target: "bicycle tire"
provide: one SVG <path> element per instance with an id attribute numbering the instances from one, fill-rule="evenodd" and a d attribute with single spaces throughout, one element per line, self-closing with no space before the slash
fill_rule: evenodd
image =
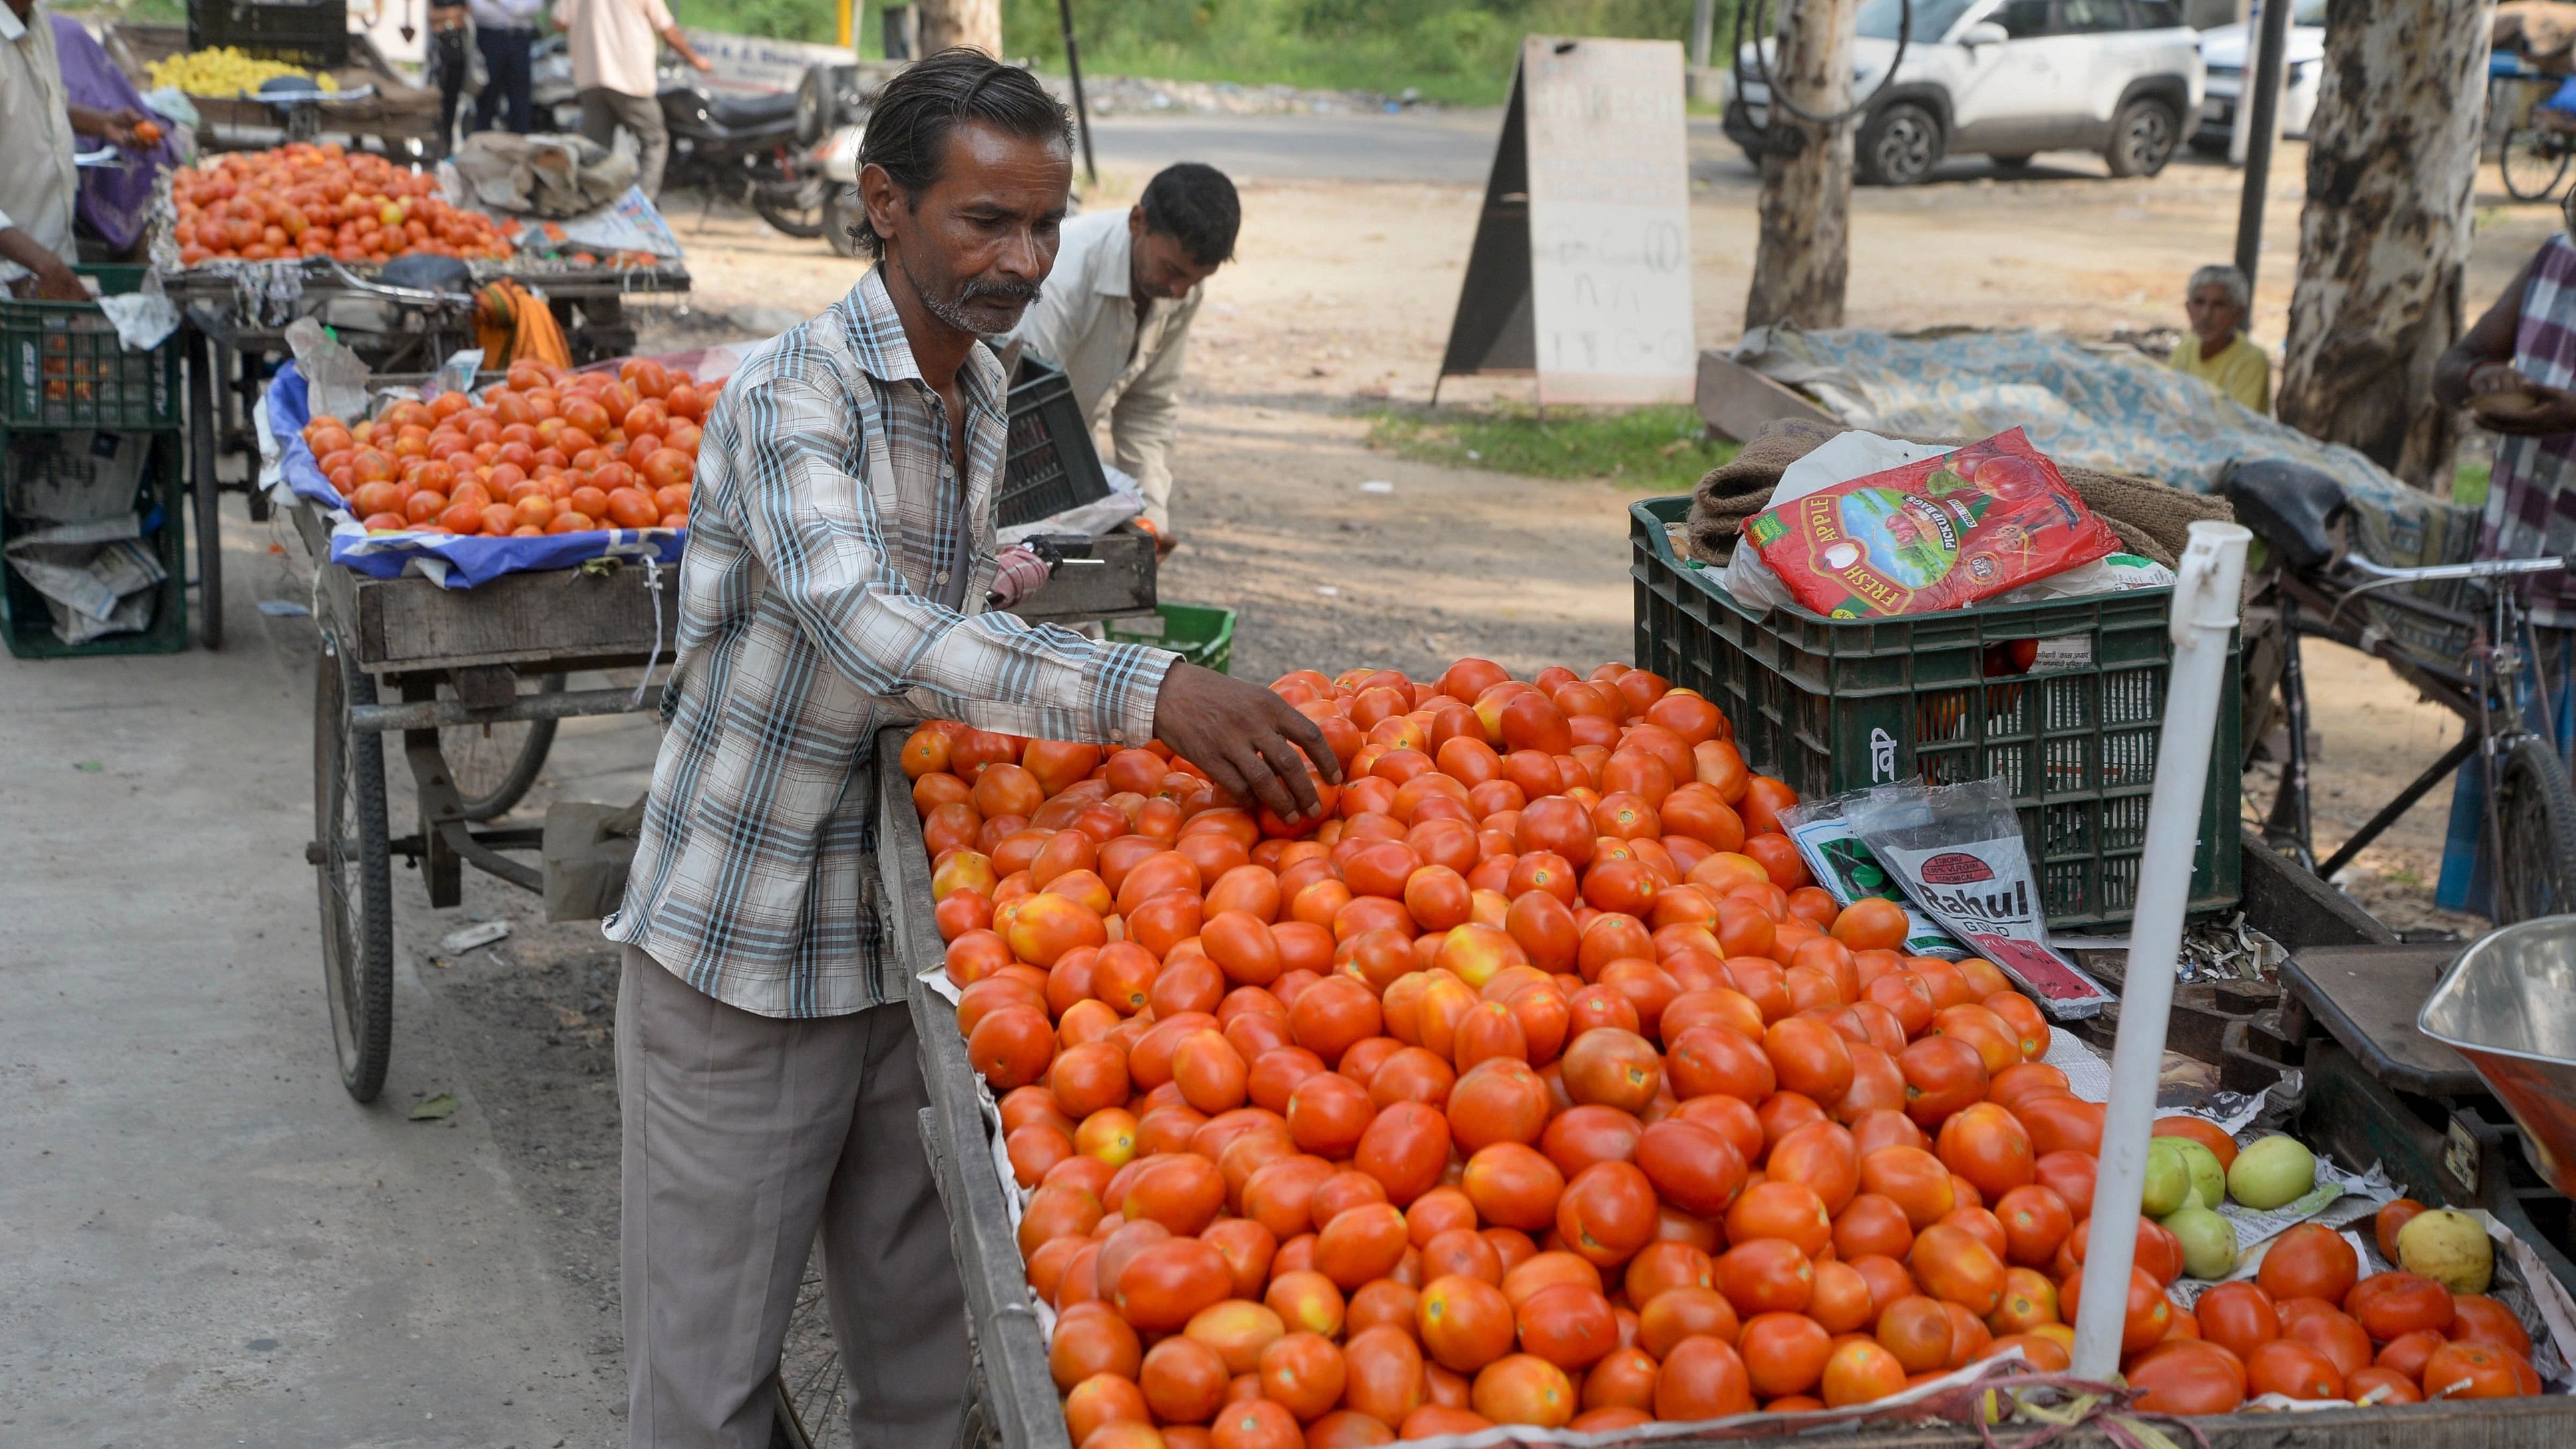
<path id="1" fill-rule="evenodd" d="M 780 1363 L 771 1385 L 777 1409 L 770 1449 L 848 1449 L 852 1443 L 843 1365 L 831 1329 L 823 1279 L 820 1241 L 810 1250 L 781 1349 Z"/>
<path id="2" fill-rule="evenodd" d="M 2537 126 L 2509 129 L 2499 147 L 2499 173 L 2508 194 L 2522 201 L 2544 200 L 2567 174 L 2571 152 L 2564 146 L 2551 147 L 2547 133 Z"/>
<path id="3" fill-rule="evenodd" d="M 377 702 L 374 682 L 335 646 L 326 621 L 315 671 L 315 861 L 325 973 L 337 1062 L 345 1090 L 359 1103 L 373 1102 L 380 1093 L 390 1058 L 393 955 L 389 847 L 381 735 L 354 730 L 349 707 Z"/>
<path id="4" fill-rule="evenodd" d="M 535 782 L 546 761 L 559 724 L 553 719 L 439 727 L 439 746 L 468 821 L 485 822 L 501 816 L 518 804 Z M 562 693 L 567 685 L 563 674 L 539 675 L 533 693 Z M 439 698 L 454 698 L 453 686 L 442 682 L 438 688 Z"/>
<path id="5" fill-rule="evenodd" d="M 2524 737 L 2507 752 L 2493 784 L 2498 838 L 2494 841 L 2495 919 L 2498 926 L 2576 911 L 2576 792 L 2558 755 L 2539 737 Z"/>
<path id="6" fill-rule="evenodd" d="M 186 362 L 189 372 L 190 425 L 187 467 L 189 489 L 192 496 L 199 581 L 200 642 L 208 651 L 221 651 L 224 631 L 217 441 L 214 413 L 214 381 L 210 373 L 212 349 L 200 339 L 188 348 Z"/>
<path id="7" fill-rule="evenodd" d="M 823 237 L 825 225 L 822 190 L 828 183 L 808 181 L 780 183 L 766 182 L 755 183 L 752 189 L 752 203 L 755 210 L 768 224 L 791 238 L 809 240 Z"/>

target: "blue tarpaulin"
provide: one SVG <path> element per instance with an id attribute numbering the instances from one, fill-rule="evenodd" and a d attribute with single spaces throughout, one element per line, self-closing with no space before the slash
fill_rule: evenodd
<path id="1" fill-rule="evenodd" d="M 274 376 L 266 394 L 268 425 L 280 453 L 279 469 L 291 492 L 320 506 L 333 522 L 329 559 L 373 578 L 393 578 L 411 570 L 449 588 L 470 588 L 510 573 L 572 568 L 606 556 L 639 563 L 648 558 L 676 565 L 685 545 L 686 529 L 605 529 L 525 537 L 497 537 L 416 532 L 369 534 L 360 526 L 300 435 L 311 418 L 306 383 L 291 361 Z"/>

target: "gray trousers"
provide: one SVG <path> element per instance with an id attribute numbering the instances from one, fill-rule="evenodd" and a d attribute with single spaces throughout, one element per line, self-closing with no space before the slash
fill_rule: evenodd
<path id="1" fill-rule="evenodd" d="M 638 183 L 648 198 L 658 199 L 670 147 L 669 134 L 656 98 L 636 97 L 598 86 L 581 90 L 581 135 L 603 146 L 612 146 L 616 132 L 621 126 L 635 134 L 638 145 Z"/>
<path id="2" fill-rule="evenodd" d="M 918 1111 L 927 1104 L 908 1012 L 898 1004 L 833 1018 L 782 1021 L 717 1002 L 630 946 L 624 948 L 615 1045 L 622 1128 L 621 1273 L 632 1449 L 766 1449 L 773 1416 L 769 1387 L 810 1248 L 820 1232 L 830 1319 L 845 1370 L 853 1440 L 864 1449 L 934 1449 L 954 1441 L 970 1373 L 963 1300 L 942 1205 L 918 1133 Z"/>

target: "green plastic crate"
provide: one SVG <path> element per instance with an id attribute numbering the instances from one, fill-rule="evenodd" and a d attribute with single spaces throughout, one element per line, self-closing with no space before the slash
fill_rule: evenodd
<path id="1" fill-rule="evenodd" d="M 2000 775 L 2014 797 L 2052 926 L 2125 923 L 2132 915 L 2170 664 L 2169 587 L 2056 602 L 1956 610 L 1889 620 L 1836 621 L 1793 607 L 1756 615 L 1723 589 L 1717 571 L 1680 559 L 1666 530 L 1688 518 L 1690 498 L 1644 500 L 1631 506 L 1636 656 L 1639 665 L 1704 694 L 1726 712 L 1747 763 L 1811 798 L 1919 776 L 1941 785 Z M 2195 913 L 2233 906 L 2241 895 L 2238 656 L 2231 645 L 2194 865 L 2190 909 Z M 2042 665 L 2026 675 L 1986 676 L 1988 645 L 2042 640 Z"/>
<path id="2" fill-rule="evenodd" d="M 1157 606 L 1158 625 L 1148 625 L 1143 618 L 1111 621 L 1103 627 L 1106 637 L 1113 642 L 1144 644 L 1177 652 L 1185 662 L 1229 674 L 1236 617 L 1235 610 L 1219 607 L 1166 603 Z"/>
<path id="3" fill-rule="evenodd" d="M 0 296 L 0 427 L 58 429 L 91 428 L 118 431 L 177 429 L 183 424 L 177 333 L 148 352 L 128 352 L 102 309 L 90 302 L 21 301 Z M 96 278 L 107 295 L 130 293 L 142 287 L 145 267 L 107 265 L 75 267 L 78 273 Z"/>
<path id="4" fill-rule="evenodd" d="M 0 563 L 0 635 L 11 654 L 23 658 L 64 658 L 181 652 L 188 646 L 186 557 L 182 519 L 185 508 L 182 462 L 182 434 L 160 433 L 151 436 L 152 456 L 146 465 L 136 504 L 145 519 L 146 538 L 166 576 L 158 588 L 153 621 L 145 630 L 107 635 L 83 644 L 66 644 L 54 633 L 51 612 L 44 597 L 4 563 Z M 15 466 L 9 435 L 0 429 L 0 471 Z M 0 512 L 0 544 L 22 530 L 19 521 Z M 0 476 L 0 497 L 6 497 L 5 476 Z"/>

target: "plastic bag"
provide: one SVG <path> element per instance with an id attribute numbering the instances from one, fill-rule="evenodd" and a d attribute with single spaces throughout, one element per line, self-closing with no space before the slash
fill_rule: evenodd
<path id="1" fill-rule="evenodd" d="M 1876 789 L 1846 805 L 1845 814 L 1853 831 L 1917 905 L 2028 992 L 2053 1019 L 2064 1021 L 2097 1015 L 2116 998 L 2047 942 L 2037 882 L 2031 869 L 2018 816 L 2000 780 L 1991 778 L 1953 786 L 1927 787 L 1918 782 Z"/>
<path id="2" fill-rule="evenodd" d="M 1836 619 L 1891 616 L 1961 608 L 2106 556 L 2119 547 L 2116 535 L 2085 506 L 2050 460 L 2017 428 L 1967 447 L 1839 484 L 1754 516 L 1744 524 L 1744 535 L 1804 608 Z"/>

